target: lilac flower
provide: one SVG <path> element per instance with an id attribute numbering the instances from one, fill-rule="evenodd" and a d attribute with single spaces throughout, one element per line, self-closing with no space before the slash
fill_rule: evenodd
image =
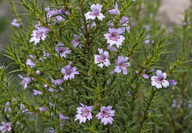
<path id="1" fill-rule="evenodd" d="M 115 110 L 112 110 L 112 106 L 106 106 L 108 107 L 102 106 L 104 107 L 101 107 L 100 111 L 102 112 L 100 112 L 96 115 L 97 119 L 101 119 L 101 123 L 104 123 L 104 125 L 107 125 L 108 123 L 112 124 L 113 120 L 113 118 L 111 117 L 115 116 Z"/>
<path id="2" fill-rule="evenodd" d="M 36 66 L 36 65 L 32 59 L 27 59 L 26 64 L 27 65 L 31 67 L 32 68 Z"/>
<path id="3" fill-rule="evenodd" d="M 11 129 L 12 123 L 8 122 L 7 123 L 3 122 L 1 122 L 2 126 L 0 126 L 0 131 L 3 133 L 8 132 L 6 131 L 11 131 L 12 127 Z"/>
<path id="4" fill-rule="evenodd" d="M 46 34 L 49 32 L 49 28 L 43 27 L 39 27 L 39 23 L 38 25 L 35 25 L 36 29 L 37 30 L 33 30 L 33 33 L 30 35 L 32 36 L 29 42 L 34 42 L 35 45 L 41 41 L 39 40 L 45 40 L 47 36 Z"/>
<path id="5" fill-rule="evenodd" d="M 4 109 L 5 112 L 10 111 L 12 111 L 9 105 L 11 104 L 8 102 L 6 102 Z"/>
<path id="6" fill-rule="evenodd" d="M 172 87 L 176 86 L 177 82 L 174 82 L 176 81 L 172 79 L 170 80 L 170 84 Z"/>
<path id="7" fill-rule="evenodd" d="M 130 18 L 128 18 L 124 16 L 123 16 L 121 20 L 120 19 L 120 23 L 121 23 L 123 27 L 121 29 L 125 30 L 123 31 L 127 30 L 128 33 L 130 33 L 130 26 L 128 25 L 129 19 Z"/>
<path id="8" fill-rule="evenodd" d="M 28 111 L 27 107 L 26 109 L 24 105 L 25 104 L 20 104 L 20 109 L 22 112 L 23 113 Z"/>
<path id="9" fill-rule="evenodd" d="M 117 45 L 117 48 L 119 48 L 119 45 L 120 47 L 125 39 L 122 35 L 119 34 L 121 34 L 125 31 L 120 28 L 118 29 L 113 28 L 109 28 L 109 33 L 104 34 L 105 38 L 107 41 L 108 44 L 109 42 L 110 46 L 111 46 L 115 44 Z"/>
<path id="10" fill-rule="evenodd" d="M 20 24 L 18 19 L 13 19 L 13 21 L 11 23 L 12 26 L 19 28 L 20 27 L 22 23 L 21 22 Z"/>
<path id="11" fill-rule="evenodd" d="M 96 4 L 98 5 L 93 4 L 91 7 L 92 12 L 88 12 L 85 14 L 86 20 L 90 19 L 94 20 L 96 17 L 100 20 L 102 21 L 104 17 L 105 19 L 105 16 L 101 13 L 102 5 Z"/>
<path id="12" fill-rule="evenodd" d="M 64 123 L 68 118 L 69 120 L 69 117 L 65 117 L 62 113 L 59 113 L 59 116 L 60 122 Z M 59 124 L 62 126 L 63 126 L 63 124 Z"/>
<path id="13" fill-rule="evenodd" d="M 121 73 L 119 72 L 123 71 L 123 74 L 126 75 L 127 75 L 128 71 L 127 67 L 131 65 L 130 64 L 129 62 L 126 62 L 130 59 L 128 57 L 118 56 L 118 60 L 115 60 L 115 61 L 117 65 L 118 66 L 116 66 L 114 71 L 118 73 Z"/>
<path id="14" fill-rule="evenodd" d="M 48 87 L 48 84 L 44 84 L 44 87 Z"/>
<path id="15" fill-rule="evenodd" d="M 37 70 L 36 73 L 37 76 L 41 74 L 41 71 L 39 70 Z"/>
<path id="16" fill-rule="evenodd" d="M 47 13 L 47 18 L 49 18 L 49 19 L 53 16 L 60 14 L 60 11 L 58 10 L 50 10 L 50 8 L 48 7 L 46 7 L 45 10 Z"/>
<path id="17" fill-rule="evenodd" d="M 108 67 L 110 64 L 109 57 L 109 53 L 107 51 L 103 51 L 103 49 L 98 48 L 99 54 L 101 55 L 94 55 L 95 60 L 95 64 L 99 64 L 97 65 L 102 68 L 104 65 Z"/>
<path id="18" fill-rule="evenodd" d="M 70 15 L 68 11 L 65 9 L 64 10 L 64 6 L 63 8 L 59 10 L 60 14 L 63 14 Z"/>
<path id="19" fill-rule="evenodd" d="M 61 57 L 66 57 L 66 54 L 70 54 L 71 52 L 72 51 L 68 49 L 70 48 L 64 47 L 63 46 L 65 45 L 59 42 L 56 46 L 55 50 L 56 50 L 58 54 L 60 54 Z"/>
<path id="20" fill-rule="evenodd" d="M 53 92 L 58 92 L 56 89 L 50 88 L 49 87 L 48 91 Z"/>
<path id="21" fill-rule="evenodd" d="M 55 85 L 59 85 L 63 83 L 65 81 L 63 79 L 59 79 L 55 80 L 51 77 L 50 77 L 52 84 L 53 82 L 52 86 L 55 87 Z"/>
<path id="22" fill-rule="evenodd" d="M 120 15 L 120 11 L 119 11 L 117 2 L 116 1 L 115 8 L 116 9 L 109 10 L 107 11 L 111 14 L 116 15 Z"/>
<path id="23" fill-rule="evenodd" d="M 145 44 L 149 44 L 150 42 L 150 35 L 148 35 L 147 34 L 146 39 L 144 42 Z"/>
<path id="24" fill-rule="evenodd" d="M 93 108 L 93 106 L 87 106 L 81 103 L 79 104 L 83 107 L 77 107 L 77 113 L 75 117 L 77 117 L 74 119 L 76 120 L 74 121 L 79 120 L 80 124 L 83 122 L 85 123 L 88 118 L 89 122 L 92 118 L 92 116 L 91 112 Z"/>
<path id="25" fill-rule="evenodd" d="M 153 72 L 155 70 L 152 68 L 151 67 L 150 72 Z"/>
<path id="26" fill-rule="evenodd" d="M 139 74 L 139 71 L 134 72 L 137 74 Z"/>
<path id="27" fill-rule="evenodd" d="M 79 45 L 80 49 L 81 47 L 82 46 L 78 44 L 80 44 L 81 40 L 79 35 L 74 34 L 75 39 L 72 40 L 73 47 L 75 48 Z"/>
<path id="28" fill-rule="evenodd" d="M 169 86 L 169 82 L 166 80 L 165 80 L 167 76 L 167 74 L 166 73 L 162 73 L 162 71 L 161 70 L 157 70 L 156 72 L 157 76 L 152 76 L 151 78 L 151 82 L 152 86 L 154 86 L 159 89 L 160 87 L 161 89 L 163 85 L 166 89 L 167 86 Z"/>
<path id="29" fill-rule="evenodd" d="M 61 72 L 66 75 L 64 75 L 64 80 L 73 79 L 74 79 L 76 74 L 78 75 L 80 73 L 78 72 L 76 67 L 71 68 L 71 63 L 72 65 L 71 61 L 68 65 L 61 69 Z"/>
<path id="30" fill-rule="evenodd" d="M 33 95 L 36 95 L 34 96 L 38 95 L 42 95 L 43 92 L 37 90 L 33 90 Z"/>
<path id="31" fill-rule="evenodd" d="M 180 108 L 181 107 L 180 103 L 175 100 L 171 101 L 173 102 L 171 106 L 173 107 L 171 108 Z"/>
<path id="32" fill-rule="evenodd" d="M 107 48 L 108 51 L 117 51 L 117 50 L 114 46 L 110 46 L 110 44 Z"/>
<path id="33" fill-rule="evenodd" d="M 22 75 L 18 75 L 22 80 L 21 84 L 24 88 L 25 89 L 26 89 L 28 85 L 31 81 L 32 78 L 30 77 L 25 77 L 25 79 Z"/>
<path id="34" fill-rule="evenodd" d="M 146 74 L 142 74 L 142 75 L 144 79 L 148 79 L 150 77 Z"/>
<path id="35" fill-rule="evenodd" d="M 47 110 L 46 107 L 39 107 L 39 109 L 42 113 L 43 112 Z"/>
<path id="36" fill-rule="evenodd" d="M 51 133 L 56 133 L 54 129 L 55 128 L 51 128 L 51 130 L 50 128 L 48 132 Z"/>
<path id="37" fill-rule="evenodd" d="M 56 21 L 64 21 L 65 19 L 61 16 L 56 16 Z"/>

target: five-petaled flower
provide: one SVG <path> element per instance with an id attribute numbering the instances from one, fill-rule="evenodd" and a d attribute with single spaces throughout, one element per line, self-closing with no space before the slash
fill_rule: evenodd
<path id="1" fill-rule="evenodd" d="M 130 64 L 129 62 L 126 62 L 130 59 L 128 57 L 118 56 L 118 59 L 116 60 L 115 61 L 117 65 L 115 68 L 114 72 L 121 73 L 119 72 L 123 71 L 123 74 L 126 75 L 127 75 L 128 71 L 127 67 L 131 65 Z"/>
<path id="2" fill-rule="evenodd" d="M 66 54 L 70 54 L 71 53 L 71 49 L 70 51 L 69 48 L 63 46 L 65 45 L 59 42 L 56 46 L 55 50 L 56 50 L 58 54 L 60 54 L 61 57 L 66 57 Z"/>
<path id="3" fill-rule="evenodd" d="M 151 82 L 152 86 L 154 86 L 159 89 L 160 87 L 161 89 L 163 85 L 166 89 L 167 86 L 169 86 L 169 82 L 166 80 L 165 80 L 167 76 L 167 74 L 166 73 L 162 73 L 162 71 L 161 70 L 157 70 L 156 73 L 157 76 L 152 76 L 151 78 Z"/>
<path id="4" fill-rule="evenodd" d="M 81 103 L 79 104 L 83 107 L 77 107 L 77 113 L 75 117 L 77 117 L 74 119 L 76 120 L 74 121 L 79 120 L 80 124 L 83 122 L 85 123 L 88 118 L 89 122 L 92 118 L 92 116 L 91 112 L 93 108 L 93 106 L 87 106 Z"/>
<path id="5" fill-rule="evenodd" d="M 71 63 L 72 65 L 71 61 L 68 65 L 61 69 L 61 72 L 66 75 L 64 75 L 64 80 L 73 79 L 74 79 L 76 74 L 78 75 L 80 73 L 78 72 L 76 67 L 71 68 Z"/>
<path id="6" fill-rule="evenodd" d="M 25 77 L 25 79 L 22 75 L 18 75 L 22 80 L 21 84 L 24 88 L 25 89 L 26 89 L 28 85 L 31 81 L 31 77 Z"/>
<path id="7" fill-rule="evenodd" d="M 36 30 L 33 30 L 33 33 L 30 35 L 32 36 L 29 42 L 34 42 L 35 45 L 41 41 L 39 40 L 45 40 L 47 36 L 46 34 L 49 32 L 49 28 L 48 28 L 41 26 L 40 28 L 38 23 L 37 25 L 35 25 Z"/>
<path id="8" fill-rule="evenodd" d="M 11 131 L 12 127 L 11 129 L 12 123 L 10 122 L 6 122 L 8 123 L 2 122 L 1 121 L 2 126 L 0 126 L 0 131 L 3 133 L 8 132 L 6 131 Z"/>
<path id="9" fill-rule="evenodd" d="M 94 55 L 95 63 L 95 64 L 99 63 L 98 66 L 102 68 L 104 65 L 107 66 L 111 65 L 110 64 L 109 57 L 109 53 L 107 51 L 103 51 L 103 49 L 98 48 L 99 54 L 101 55 Z"/>
<path id="10" fill-rule="evenodd" d="M 104 17 L 105 19 L 105 16 L 101 13 L 102 5 L 96 4 L 98 5 L 93 4 L 91 7 L 92 12 L 88 12 L 85 14 L 86 20 L 90 19 L 94 20 L 96 17 L 100 20 L 102 21 Z"/>
<path id="11" fill-rule="evenodd" d="M 116 29 L 117 28 L 109 28 L 109 33 L 104 34 L 106 41 L 107 39 L 107 44 L 108 42 L 111 46 L 115 44 L 116 44 L 117 48 L 119 48 L 122 44 L 125 39 L 124 36 L 120 35 L 121 34 L 124 32 L 124 29 L 120 28 Z"/>
<path id="12" fill-rule="evenodd" d="M 115 110 L 112 110 L 112 106 L 106 106 L 108 107 L 102 106 L 104 107 L 101 107 L 100 111 L 102 112 L 100 112 L 96 115 L 97 119 L 101 119 L 101 123 L 104 123 L 104 125 L 107 125 L 108 123 L 112 124 L 113 120 L 113 118 L 111 117 L 115 116 Z"/>

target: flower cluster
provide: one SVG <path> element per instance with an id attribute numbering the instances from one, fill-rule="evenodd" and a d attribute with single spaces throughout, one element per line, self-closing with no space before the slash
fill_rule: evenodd
<path id="1" fill-rule="evenodd" d="M 106 125 L 109 123 L 112 124 L 113 122 L 113 118 L 111 117 L 115 116 L 115 112 L 116 111 L 112 110 L 112 106 L 106 106 L 108 107 L 102 106 L 99 113 L 96 116 L 98 120 L 101 119 L 101 123 L 105 123 L 103 124 Z M 76 117 L 75 121 L 78 120 L 79 120 L 80 124 L 83 122 L 85 123 L 88 118 L 89 122 L 92 118 L 92 114 L 91 112 L 93 108 L 93 106 L 87 106 L 81 103 L 80 102 L 81 107 L 77 107 L 77 115 L 74 117 Z"/>

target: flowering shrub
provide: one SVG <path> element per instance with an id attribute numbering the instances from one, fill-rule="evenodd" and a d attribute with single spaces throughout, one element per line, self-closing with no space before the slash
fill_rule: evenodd
<path id="1" fill-rule="evenodd" d="M 1 104 L 1 122 L 0 131 L 25 132 L 90 132 L 94 133 L 107 132 L 139 132 L 191 132 L 192 126 L 191 117 L 189 113 L 191 106 L 189 84 L 191 78 L 189 61 L 191 36 L 189 35 L 191 27 L 189 23 L 188 10 L 185 14 L 185 24 L 174 29 L 179 31 L 171 33 L 177 35 L 167 35 L 159 22 L 155 17 L 159 6 L 159 0 L 144 1 L 124 0 L 89 0 L 51 0 L 44 3 L 43 5 L 37 4 L 35 0 L 20 0 L 20 4 L 25 7 L 25 15 L 17 14 L 14 0 L 10 0 L 14 13 L 16 18 L 12 21 L 13 31 L 10 42 L 10 46 L 4 50 L 4 55 L 13 60 L 13 63 L 17 68 L 9 73 L 15 75 L 15 80 L 6 74 L 7 67 L 1 67 L 0 72 Z"/>

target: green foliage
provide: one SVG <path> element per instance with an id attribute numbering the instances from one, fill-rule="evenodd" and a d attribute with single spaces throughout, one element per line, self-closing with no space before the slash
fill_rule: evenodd
<path id="1" fill-rule="evenodd" d="M 192 126 L 190 105 L 192 100 L 191 83 L 191 44 L 192 39 L 191 35 L 192 27 L 190 23 L 192 19 L 190 15 L 191 11 L 186 9 L 184 23 L 180 26 L 175 26 L 173 32 L 167 33 L 158 19 L 156 19 L 157 13 L 160 6 L 160 0 L 138 0 L 134 2 L 129 0 L 50 0 L 43 4 L 39 4 L 34 0 L 20 0 L 20 4 L 26 9 L 24 14 L 17 14 L 14 0 L 10 0 L 15 17 L 21 22 L 20 17 L 22 15 L 26 21 L 19 28 L 13 27 L 10 42 L 10 46 L 5 49 L 3 55 L 7 58 L 13 61 L 8 67 L 0 69 L 0 90 L 2 95 L 0 99 L 1 111 L 0 117 L 2 121 L 8 122 L 12 122 L 12 132 L 47 132 L 52 128 L 57 132 L 78 132 L 83 133 L 89 132 L 93 133 L 112 132 L 116 133 L 167 132 L 191 132 Z M 125 38 L 121 48 L 116 51 L 109 51 L 111 66 L 100 68 L 94 61 L 94 55 L 98 54 L 98 48 L 102 48 L 106 52 L 108 44 L 103 35 L 108 32 L 109 22 L 113 22 L 115 28 L 121 27 L 120 21 L 123 16 L 129 17 L 130 33 L 127 30 L 123 35 Z M 173 79 L 178 82 L 176 86 L 171 86 L 159 89 L 151 86 L 151 77 L 155 75 L 156 70 L 161 70 L 167 73 L 167 80 Z M 79 102 L 89 106 L 93 105 L 92 115 L 92 119 L 80 124 L 79 121 L 74 121 L 76 113 L 76 108 L 80 107 Z M 72 62 L 72 66 L 76 66 L 79 73 L 74 79 L 66 80 L 60 85 L 54 84 L 50 77 L 54 79 L 62 79 L 64 75 L 60 69 Z M 111 106 L 115 113 L 113 124 L 104 125 L 96 116 L 102 106 Z M 35 28 L 35 26 L 40 20 L 40 25 L 49 28 L 46 39 L 41 41 L 35 45 L 30 41 L 32 32 Z M 102 13 L 106 16 L 102 21 L 95 19 L 86 21 L 85 14 L 89 11 L 92 4 L 102 4 Z M 118 73 L 110 73 L 115 70 L 117 56 L 129 57 L 131 66 L 128 69 L 128 74 Z M 65 14 L 59 15 L 66 20 L 57 22 L 47 18 L 45 8 L 49 6 L 51 10 L 64 8 L 68 11 L 70 15 Z M 65 58 L 60 56 L 55 49 L 56 45 L 60 42 L 71 50 L 71 54 L 67 54 Z M 16 82 L 21 82 L 20 78 L 14 78 L 17 72 L 25 77 L 33 77 L 26 90 Z M 74 34 L 79 34 L 82 48 L 73 48 L 72 41 L 74 38 Z M 112 9 L 117 1 L 121 15 L 110 15 L 107 10 Z M 36 67 L 31 67 L 25 63 L 30 57 L 34 62 Z M 63 122 L 59 119 L 59 112 L 70 118 Z M 33 95 L 33 90 L 43 91 L 42 95 L 36 96 Z M 14 65 L 14 70 L 7 72 L 6 70 Z M 46 107 L 46 111 L 40 111 L 39 107 Z M 149 79 L 143 78 L 143 74 L 149 75 Z M 4 111 L 9 106 L 12 111 Z M 90 28 L 94 21 L 97 25 Z M 20 108 L 22 103 L 26 108 Z M 50 92 L 49 89 L 54 89 L 54 92 Z M 42 73 L 37 74 L 37 69 Z M 174 106 L 173 100 L 177 101 Z M 28 113 L 33 111 L 33 115 Z M 49 53 L 47 57 L 45 53 Z M 151 71 L 152 67 L 155 71 Z M 8 106 L 5 105 L 8 101 Z"/>

